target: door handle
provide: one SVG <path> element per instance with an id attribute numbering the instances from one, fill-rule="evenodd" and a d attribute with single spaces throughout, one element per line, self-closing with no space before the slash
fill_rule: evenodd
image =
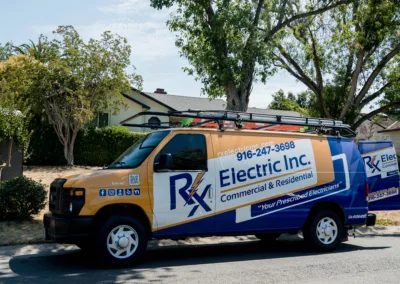
<path id="1" fill-rule="evenodd" d="M 212 185 L 209 189 L 208 193 L 209 199 L 212 199 L 213 195 L 212 190 L 213 192 L 213 188 Z"/>

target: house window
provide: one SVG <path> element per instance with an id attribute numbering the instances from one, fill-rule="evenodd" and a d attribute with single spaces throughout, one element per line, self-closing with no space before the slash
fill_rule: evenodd
<path id="1" fill-rule="evenodd" d="M 148 124 L 151 126 L 158 127 L 161 125 L 161 122 L 159 118 L 157 117 L 152 117 L 148 120 Z"/>
<path id="2" fill-rule="evenodd" d="M 101 113 L 100 115 L 99 113 L 98 120 L 98 127 L 100 128 L 105 127 L 109 125 L 109 114 L 107 113 Z"/>

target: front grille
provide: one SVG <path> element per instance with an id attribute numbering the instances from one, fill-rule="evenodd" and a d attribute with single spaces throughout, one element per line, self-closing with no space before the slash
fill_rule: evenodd
<path id="1" fill-rule="evenodd" d="M 65 206 L 64 201 L 65 197 L 68 197 L 69 191 L 70 190 L 64 190 L 63 185 L 65 184 L 66 180 L 67 179 L 55 179 L 50 186 L 49 203 L 49 208 L 52 213 L 61 214 L 66 211 L 65 210 Z"/>

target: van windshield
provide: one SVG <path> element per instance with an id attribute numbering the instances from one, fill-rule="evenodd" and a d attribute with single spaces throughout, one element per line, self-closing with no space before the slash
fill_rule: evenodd
<path id="1" fill-rule="evenodd" d="M 129 148 L 115 161 L 110 165 L 107 169 L 135 168 L 141 165 L 142 163 L 160 142 L 168 135 L 170 131 L 159 131 L 147 135 L 139 140 Z"/>

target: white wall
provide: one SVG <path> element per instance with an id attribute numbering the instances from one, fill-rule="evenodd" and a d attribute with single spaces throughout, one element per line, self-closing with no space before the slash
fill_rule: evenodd
<path id="1" fill-rule="evenodd" d="M 400 155 L 400 131 L 395 131 L 391 132 L 386 132 L 386 133 L 389 137 L 388 141 L 389 140 L 392 140 L 394 144 L 396 151 L 397 155 Z"/>
<path id="2" fill-rule="evenodd" d="M 111 126 L 120 125 L 120 122 L 140 112 L 145 111 L 150 111 L 167 112 L 168 110 L 167 108 L 157 103 L 152 100 L 145 97 L 139 93 L 132 91 L 130 95 L 139 101 L 145 104 L 151 108 L 149 110 L 145 109 L 140 105 L 133 101 L 123 97 L 123 101 L 127 106 L 127 108 L 121 107 L 119 113 L 114 115 L 110 114 L 110 119 L 109 123 Z M 140 124 L 147 123 L 152 116 L 147 115 L 145 116 L 141 116 L 134 119 L 126 123 L 136 124 Z M 134 132 L 150 132 L 151 130 L 150 128 L 128 127 L 128 129 Z M 159 118 L 161 122 L 169 122 L 169 118 L 160 116 Z"/>
<path id="3" fill-rule="evenodd" d="M 124 97 L 123 96 L 123 101 L 126 106 L 126 108 L 122 106 L 117 114 L 111 115 L 113 114 L 110 114 L 110 118 L 109 125 L 112 126 L 119 126 L 121 121 L 122 121 L 135 114 L 142 111 L 142 106 Z M 142 132 L 136 128 L 128 127 L 129 130 Z M 137 123 L 139 122 L 134 122 Z"/>
<path id="4" fill-rule="evenodd" d="M 388 140 L 389 136 L 385 133 L 378 133 L 378 131 L 384 130 L 384 128 L 376 124 L 371 124 L 371 121 L 367 120 L 366 120 L 358 127 L 356 131 L 357 133 L 356 139 L 361 140 Z"/>

